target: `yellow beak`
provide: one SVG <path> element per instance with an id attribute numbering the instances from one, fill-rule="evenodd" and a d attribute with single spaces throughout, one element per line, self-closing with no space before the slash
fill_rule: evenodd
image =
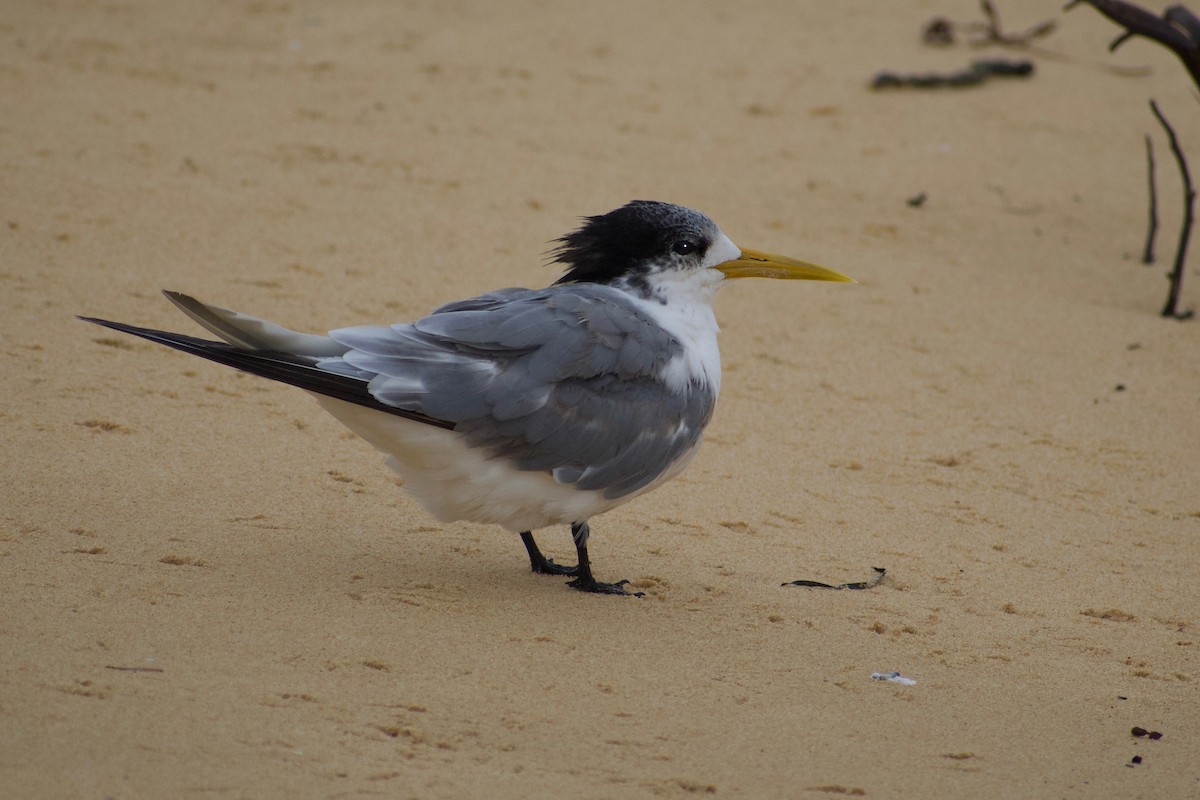
<path id="1" fill-rule="evenodd" d="M 783 256 L 743 249 L 741 257 L 720 264 L 715 267 L 729 278 L 759 277 L 781 279 L 814 280 L 855 283 L 854 279 L 830 269 L 811 263 Z"/>

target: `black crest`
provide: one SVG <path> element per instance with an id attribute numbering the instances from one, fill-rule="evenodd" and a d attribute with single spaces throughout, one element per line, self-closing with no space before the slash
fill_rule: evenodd
<path id="1" fill-rule="evenodd" d="M 551 253 L 553 261 L 567 265 L 567 271 L 556 283 L 582 282 L 609 283 L 622 279 L 635 280 L 653 268 L 669 265 L 684 255 L 702 257 L 713 239 L 717 227 L 709 218 L 690 209 L 664 202 L 635 200 L 609 213 L 585 218 L 581 228 L 558 239 L 558 245 Z"/>

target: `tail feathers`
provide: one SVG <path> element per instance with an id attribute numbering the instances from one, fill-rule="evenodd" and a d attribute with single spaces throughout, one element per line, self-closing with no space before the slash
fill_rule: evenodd
<path id="1" fill-rule="evenodd" d="M 271 322 L 227 309 L 203 303 L 187 295 L 170 291 L 163 291 L 164 295 L 182 311 L 204 328 L 229 343 L 248 350 L 270 350 L 312 357 L 335 357 L 343 355 L 349 349 L 326 336 L 296 332 Z"/>
<path id="2" fill-rule="evenodd" d="M 331 372 L 318 368 L 315 356 L 264 349 L 247 350 L 233 344 L 212 341 L 177 333 L 139 327 L 113 321 L 81 316 L 81 320 L 139 337 L 246 372 L 294 386 L 308 391 L 445 429 L 454 429 L 454 423 L 382 403 L 370 394 L 367 380 Z"/>

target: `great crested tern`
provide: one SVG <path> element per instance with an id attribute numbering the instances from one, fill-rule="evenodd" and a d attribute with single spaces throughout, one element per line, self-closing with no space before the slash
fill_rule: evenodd
<path id="1" fill-rule="evenodd" d="M 721 375 L 713 297 L 727 279 L 749 277 L 853 282 L 844 275 L 804 261 L 738 248 L 707 216 L 684 207 L 656 201 L 634 201 L 607 214 L 584 218 L 581 228 L 558 239 L 551 258 L 567 268 L 555 283 L 544 289 L 506 288 L 443 306 L 414 323 L 340 328 L 323 335 L 295 332 L 274 323 L 204 303 L 174 291 L 163 294 L 221 342 L 88 317 L 82 319 L 309 391 L 326 411 L 386 455 L 387 464 L 402 476 L 404 485 L 435 518 L 497 524 L 521 536 L 534 572 L 573 576 L 568 585 L 587 593 L 626 594 L 625 581 L 606 583 L 594 579 L 587 549 L 590 519 L 656 487 L 680 473 L 695 454 L 715 407 Z M 558 565 L 542 554 L 531 532 L 555 524 L 569 524 L 577 554 L 576 566 Z"/>

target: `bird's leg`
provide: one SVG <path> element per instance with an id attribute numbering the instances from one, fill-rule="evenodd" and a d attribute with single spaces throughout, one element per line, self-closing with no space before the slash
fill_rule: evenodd
<path id="1" fill-rule="evenodd" d="M 628 579 L 613 583 L 607 583 L 596 581 L 592 574 L 586 545 L 590 532 L 586 521 L 574 523 L 571 528 L 572 536 L 576 547 L 578 559 L 577 576 L 574 580 L 568 582 L 567 585 L 584 592 L 642 597 L 644 593 L 640 592 L 630 593 L 624 589 L 624 585 L 629 583 Z"/>
<path id="2" fill-rule="evenodd" d="M 521 539 L 525 546 L 529 556 L 532 571 L 539 574 L 562 575 L 569 575 L 574 576 L 579 574 L 578 566 L 569 566 L 556 564 L 553 560 L 545 557 L 542 553 L 530 531 L 520 532 Z"/>

